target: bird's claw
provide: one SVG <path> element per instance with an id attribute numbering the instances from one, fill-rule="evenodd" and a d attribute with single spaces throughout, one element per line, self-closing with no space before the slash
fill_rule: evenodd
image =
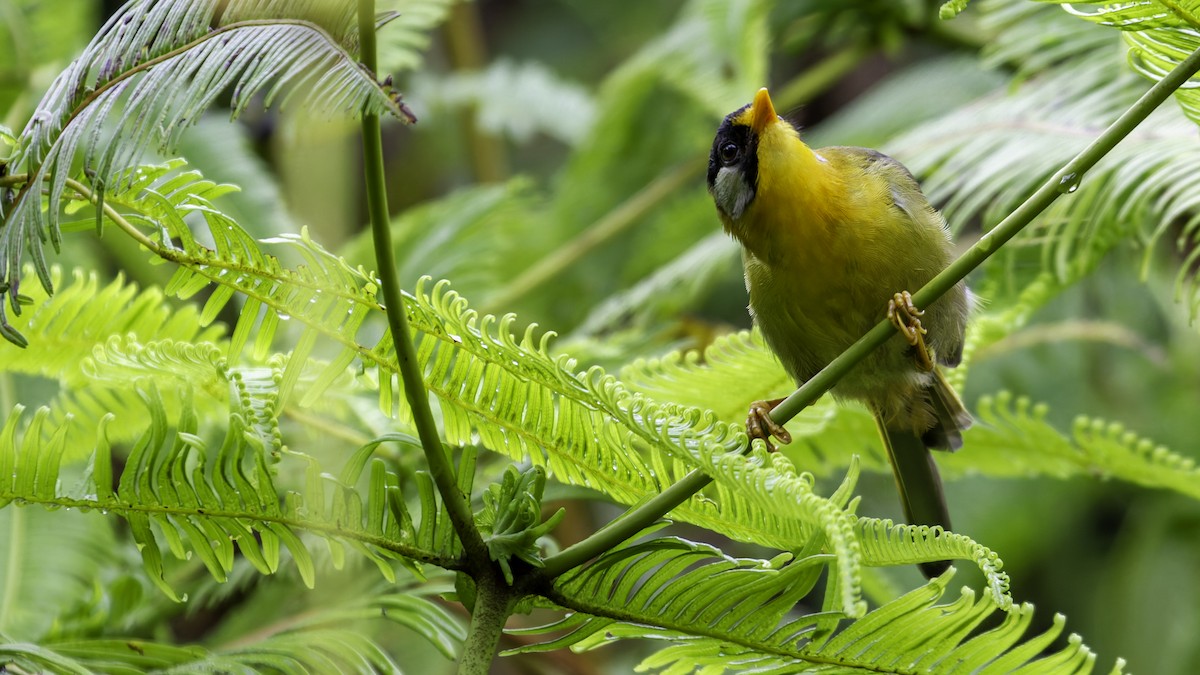
<path id="1" fill-rule="evenodd" d="M 780 398 L 772 400 L 762 400 L 751 403 L 746 423 L 747 433 L 751 439 L 762 439 L 771 453 L 777 449 L 771 440 L 772 436 L 782 444 L 789 444 L 792 440 L 790 433 L 781 425 L 775 422 L 769 413 L 785 399 Z"/>
<path id="2" fill-rule="evenodd" d="M 907 342 L 916 349 L 918 365 L 921 369 L 928 372 L 934 370 L 934 365 L 924 339 L 927 330 L 923 325 L 919 317 L 924 316 L 924 311 L 916 307 L 908 290 L 896 293 L 888 303 L 887 318 L 905 338 Z"/>

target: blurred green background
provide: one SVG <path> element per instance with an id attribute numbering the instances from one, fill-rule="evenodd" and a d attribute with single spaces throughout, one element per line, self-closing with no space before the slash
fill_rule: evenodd
<path id="1" fill-rule="evenodd" d="M 941 186 L 929 193 L 946 211 L 961 241 L 970 243 L 1024 194 L 1018 177 L 1045 175 L 1042 165 L 994 167 L 1008 152 L 1053 158 L 1102 129 L 1110 109 L 1147 86 L 1124 70 L 1119 36 L 1066 16 L 1060 9 L 1021 2 L 979 2 L 952 23 L 936 19 L 938 2 L 885 0 L 798 0 L 791 2 L 496 0 L 451 4 L 397 0 L 379 4 L 402 14 L 381 32 L 382 60 L 420 121 L 415 127 L 385 126 L 390 199 L 403 284 L 411 288 L 422 274 L 447 279 L 482 312 L 509 313 L 560 333 L 556 349 L 611 369 L 676 349 L 701 349 L 718 335 L 749 326 L 735 245 L 724 237 L 703 186 L 703 163 L 720 116 L 749 101 L 758 86 L 770 86 L 782 112 L 815 144 L 865 145 L 886 150 Z M 1103 480 L 999 479 L 967 474 L 947 485 L 957 529 L 1001 554 L 1017 600 L 1036 603 L 1043 628 L 1060 611 L 1106 664 L 1124 656 L 1132 672 L 1170 675 L 1200 672 L 1200 505 L 1178 494 Z M 1005 390 L 1049 404 L 1049 420 L 1068 431 L 1079 414 L 1114 421 L 1181 454 L 1195 458 L 1200 391 L 1200 342 L 1174 284 L 1188 251 L 1153 245 L 1135 223 L 1080 279 L 1073 279 L 1023 327 L 975 356 L 964 397 L 971 408 L 980 395 Z M 322 244 L 370 267 L 356 125 L 309 120 L 302 110 L 251 112 L 231 125 L 219 109 L 195 128 L 176 152 L 211 178 L 243 187 L 224 206 L 260 237 L 307 227 Z M 118 2 L 0 0 L 0 122 L 19 132 L 51 79 L 96 31 Z M 59 262 L 162 285 L 171 270 L 148 265 L 128 241 L 71 236 Z M 928 142 L 953 114 L 977 119 L 981 137 L 1007 116 L 1016 131 L 959 168 L 949 155 L 930 160 Z M 1003 310 L 1043 264 L 1036 231 L 977 280 L 997 292 L 983 311 Z M 1068 114 L 1084 95 L 1067 91 L 1032 114 L 1023 95 L 1042 78 L 1074 72 L 1122 87 L 1082 106 L 1095 115 Z M 625 672 L 632 655 L 608 650 L 582 657 L 562 653 L 501 664 L 511 672 Z M 899 517 L 890 477 L 875 473 L 862 479 L 860 514 Z M 576 539 L 615 513 L 602 505 L 586 515 L 576 509 L 558 537 Z M 1181 153 L 1199 144 L 1194 126 L 1151 118 Z M 170 627 L 178 639 L 204 639 L 208 616 L 190 615 Z M 915 569 L 884 570 L 884 580 L 906 588 L 918 582 Z M 444 672 L 448 662 L 414 653 L 411 660 Z M 1054 120 L 1050 128 L 1022 128 L 1023 119 Z M 1176 235 L 1189 214 L 1163 226 Z M 730 543 L 730 553 L 756 554 Z"/>

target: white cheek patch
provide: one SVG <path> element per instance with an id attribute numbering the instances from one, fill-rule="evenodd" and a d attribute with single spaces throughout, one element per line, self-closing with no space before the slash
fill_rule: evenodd
<path id="1" fill-rule="evenodd" d="M 739 219 L 754 196 L 754 193 L 746 183 L 741 172 L 731 167 L 725 167 L 720 169 L 715 178 L 713 185 L 713 196 L 716 203 L 730 218 L 735 220 Z"/>

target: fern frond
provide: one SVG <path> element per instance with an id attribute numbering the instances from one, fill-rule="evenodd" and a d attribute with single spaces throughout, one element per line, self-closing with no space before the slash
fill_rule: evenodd
<path id="1" fill-rule="evenodd" d="M 465 108 L 475 111 L 475 118 L 481 128 L 494 134 L 506 136 L 519 143 L 527 142 L 540 132 L 567 145 L 574 145 L 588 137 L 595 115 L 595 105 L 590 95 L 582 86 L 563 80 L 540 62 L 518 63 L 502 57 L 493 61 L 484 70 L 419 78 L 414 81 L 413 90 L 427 106 L 452 110 Z"/>
<path id="2" fill-rule="evenodd" d="M 917 526 L 872 518 L 861 518 L 856 522 L 857 538 L 863 548 L 864 558 L 874 565 L 912 565 L 929 560 L 944 559 L 960 559 L 973 561 L 983 573 L 988 594 L 999 607 L 1006 610 L 1012 606 L 1012 599 L 1009 594 L 1010 582 L 1008 575 L 1002 570 L 1003 563 L 995 552 L 967 537 L 935 527 Z"/>
<path id="3" fill-rule="evenodd" d="M 1076 16 L 1101 25 L 1119 29 L 1129 47 L 1129 63 L 1134 70 L 1149 79 L 1157 81 L 1200 47 L 1200 9 L 1192 3 L 1163 0 L 1138 0 L 1123 3 L 1101 2 L 1097 0 L 1051 0 L 1061 4 L 1064 10 Z M 1189 85 L 1175 91 L 1175 97 L 1185 114 L 1195 122 L 1200 123 L 1200 94 L 1196 89 L 1200 79 L 1194 76 Z"/>
<path id="4" fill-rule="evenodd" d="M 565 508 L 561 508 L 543 522 L 541 515 L 542 498 L 546 481 L 546 472 L 536 465 L 522 472 L 513 465 L 507 465 L 501 482 L 490 484 L 482 496 L 484 508 L 474 516 L 485 541 L 490 557 L 498 563 L 508 584 L 513 584 L 511 559 L 515 557 L 535 567 L 542 567 L 540 539 L 553 530 L 565 515 Z"/>
<path id="5" fill-rule="evenodd" d="M 92 383 L 84 392 L 66 392 L 65 400 L 74 404 L 68 410 L 73 410 L 87 397 L 98 396 L 105 387 L 111 396 L 118 398 L 137 392 L 131 383 L 155 382 L 157 388 L 180 392 L 185 390 L 193 403 L 199 394 L 208 406 L 225 405 L 247 423 L 246 431 L 254 435 L 274 456 L 282 449 L 278 424 L 278 387 L 283 368 L 273 367 L 230 368 L 222 347 L 212 343 L 200 342 L 153 341 L 144 343 L 115 336 L 93 351 L 92 358 L 84 362 L 83 369 Z M 124 409 L 114 409 L 121 411 L 108 427 L 110 438 L 119 437 L 113 433 L 116 424 L 141 432 L 145 425 L 133 420 L 122 420 Z"/>
<path id="6" fill-rule="evenodd" d="M 19 640 L 39 640 L 54 625 L 60 623 L 62 615 L 93 593 L 92 584 L 108 566 L 117 562 L 118 540 L 99 514 L 60 510 L 52 513 L 39 509 L 7 508 L 0 512 L 0 539 L 3 543 L 4 559 L 0 567 L 0 581 L 6 590 L 0 600 L 0 634 Z"/>
<path id="7" fill-rule="evenodd" d="M 132 440 L 145 429 L 145 418 L 132 381 L 136 377 L 150 377 L 159 384 L 167 407 L 174 415 L 179 409 L 181 383 L 208 395 L 196 398 L 200 408 L 217 414 L 229 398 L 230 381 L 226 367 L 224 378 L 216 358 L 210 358 L 203 367 L 196 365 L 196 350 L 206 345 L 214 350 L 224 334 L 221 326 L 200 327 L 200 313 L 193 305 L 175 306 L 156 288 L 142 290 L 119 277 L 102 287 L 96 274 L 72 269 L 70 283 L 62 287 L 64 271 L 54 265 L 50 275 L 60 291 L 51 297 L 41 288 L 29 289 L 27 310 L 12 323 L 34 339 L 39 348 L 22 350 L 10 342 L 0 340 L 0 370 L 40 376 L 58 382 L 59 390 L 49 407 L 54 411 L 48 428 L 56 428 L 72 417 L 74 429 L 95 429 L 104 416 L 116 415 L 106 426 L 111 440 Z M 144 363 L 127 372 L 128 378 L 115 377 L 114 369 L 98 370 L 95 365 L 112 350 L 131 350 L 154 357 L 155 363 Z M 86 443 L 68 448 L 68 460 L 85 451 Z M 264 420 L 249 417 L 259 426 Z"/>
<path id="8" fill-rule="evenodd" d="M 199 313 L 192 306 L 172 306 L 158 289 L 139 290 L 135 284 L 127 283 L 121 275 L 102 287 L 96 273 L 73 269 L 70 283 L 51 296 L 39 288 L 29 289 L 27 310 L 12 323 L 40 344 L 37 350 L 22 350 L 7 341 L 0 341 L 0 371 L 35 375 L 59 381 L 66 387 L 84 387 L 90 380 L 82 365 L 96 348 L 114 336 L 126 336 L 145 339 L 167 339 L 182 342 L 215 342 L 224 332 L 218 327 L 200 328 Z M 54 265 L 50 270 L 52 285 L 62 287 L 64 271 Z"/>
<path id="9" fill-rule="evenodd" d="M 381 0 L 377 5 L 378 9 L 394 11 L 396 15 L 385 23 L 378 32 L 377 43 L 378 59 L 380 71 L 395 74 L 416 70 L 423 62 L 423 52 L 428 48 L 430 41 L 430 32 L 444 22 L 455 0 Z"/>
<path id="10" fill-rule="evenodd" d="M 737 441 L 738 430 L 723 424 L 698 410 L 658 404 L 628 392 L 616 379 L 595 368 L 586 373 L 574 374 L 568 361 L 548 355 L 547 334 L 538 339 L 531 326 L 520 339 L 509 334 L 510 315 L 493 328 L 493 317 L 476 318 L 459 296 L 440 283 L 428 297 L 419 286 L 411 314 L 413 325 L 423 330 L 418 336 L 418 358 L 423 361 L 427 386 L 439 399 L 448 438 L 456 444 L 476 439 L 486 447 L 548 468 L 560 480 L 595 488 L 624 503 L 637 503 L 644 495 L 660 492 L 698 463 L 737 482 L 733 475 L 757 462 L 726 451 L 723 444 Z M 756 508 L 753 522 L 746 513 L 737 525 L 723 520 L 709 499 L 694 498 L 674 514 L 684 520 L 764 543 L 786 532 L 786 538 L 807 538 L 809 526 L 823 520 L 811 512 L 791 524 Z M 747 498 L 736 494 L 741 487 L 725 495 L 733 504 L 747 505 Z M 824 503 L 812 493 L 810 485 L 796 485 L 800 493 Z M 805 503 L 804 496 L 796 493 L 796 503 Z"/>
<path id="11" fill-rule="evenodd" d="M 407 627 L 424 638 L 448 658 L 452 658 L 466 635 L 463 626 L 448 611 L 427 598 L 425 589 L 417 588 L 399 592 L 382 592 L 332 607 L 319 608 L 280 624 L 274 631 L 270 625 L 248 643 L 240 641 L 237 647 L 216 649 L 187 645 L 175 645 L 139 639 L 51 639 L 36 647 L 30 645 L 0 644 L 0 654 L 19 663 L 39 663 L 57 672 L 139 673 L 166 670 L 183 673 L 244 672 L 310 673 L 315 672 L 401 672 L 386 647 L 362 629 L 383 621 Z"/>
<path id="12" fill-rule="evenodd" d="M 992 35 L 983 52 L 985 63 L 1013 68 L 1019 81 L 1038 75 L 1058 66 L 1066 67 L 1098 58 L 1110 59 L 1119 42 L 1112 33 L 1073 19 L 1060 9 L 1042 1 L 1013 3 L 1005 0 L 977 0 L 980 27 Z"/>
<path id="13" fill-rule="evenodd" d="M 923 125 L 888 144 L 886 149 L 921 177 L 926 192 L 957 228 L 978 217 L 987 228 L 999 221 L 1041 182 L 1074 156 L 1146 88 L 1140 80 L 1121 67 L 1119 54 L 1102 40 L 1116 41 L 1104 29 L 1076 21 L 1059 55 L 1028 66 L 1035 77 L 1014 89 L 1001 91 Z M 1010 265 L 994 265 L 995 270 L 1049 270 L 1064 284 L 1088 274 L 1113 247 L 1128 243 L 1144 248 L 1143 276 L 1161 238 L 1172 235 L 1185 257 L 1194 254 L 1200 224 L 1200 200 L 1183 177 L 1195 175 L 1200 165 L 1200 150 L 1191 141 L 1196 127 L 1176 108 L 1163 106 L 1084 176 L 1068 177 L 1061 190 L 1072 195 L 1057 201 L 1003 253 Z M 1024 3 L 988 3 L 990 17 L 1000 30 L 997 53 L 1012 59 L 1022 50 L 1047 54 L 1040 46 L 1047 33 L 1041 22 L 1046 8 Z M 1177 291 L 1197 313 L 1200 293 L 1189 258 L 1179 266 Z M 1055 11 L 1049 17 L 1057 27 L 1063 20 Z M 1018 289 L 1029 278 L 1016 280 Z"/>
<path id="14" fill-rule="evenodd" d="M 452 443 L 482 442 L 485 447 L 548 467 L 558 479 L 597 488 L 627 504 L 661 490 L 695 466 L 694 454 L 723 453 L 734 431 L 692 410 L 667 409 L 629 396 L 614 379 L 600 371 L 578 374 L 567 361 L 549 356 L 548 334 L 538 337 L 531 326 L 519 340 L 508 332 L 513 318 L 478 317 L 458 295 L 439 283 L 429 295 L 420 284 L 416 295 L 405 298 L 427 384 L 439 403 L 446 435 Z M 375 336 L 368 345 L 357 339 L 367 315 L 379 316 L 383 311 L 375 297 L 377 285 L 366 273 L 354 270 L 303 235 L 264 241 L 289 245 L 309 263 L 294 270 L 285 268 L 242 229 L 196 194 L 215 188 L 191 175 L 177 180 L 168 172 L 146 171 L 140 180 L 138 197 L 132 190 L 117 194 L 113 202 L 143 210 L 128 217 L 155 228 L 160 243 L 147 240 L 154 253 L 180 265 L 166 292 L 186 298 L 215 281 L 221 289 L 212 294 L 200 318 L 211 318 L 236 292 L 248 298 L 229 348 L 233 356 L 256 330 L 255 351 L 265 351 L 282 316 L 305 326 L 305 333 L 289 358 L 277 393 L 280 406 L 287 403 L 320 334 L 342 349 L 306 390 L 301 405 L 316 401 L 356 358 L 376 371 L 382 409 L 408 415 L 397 394 L 397 368 L 390 335 Z M 790 524 L 766 510 L 758 513 L 759 522 L 723 522 L 708 500 L 697 498 L 678 517 L 767 543 L 803 539 L 821 518 L 811 513 Z M 217 251 L 202 247 L 173 209 L 197 209 L 204 217 Z M 642 456 L 646 446 L 663 455 L 652 461 Z M 732 488 L 727 496 L 735 504 L 743 501 Z M 819 502 L 809 485 L 802 490 Z"/>
<path id="15" fill-rule="evenodd" d="M 618 376 L 633 390 L 658 400 L 677 402 L 683 405 L 708 407 L 721 419 L 733 422 L 745 416 L 746 402 L 761 394 L 793 389 L 795 385 L 766 347 L 758 331 L 741 331 L 719 337 L 701 354 L 694 352 L 672 352 L 658 359 L 639 359 L 624 367 Z M 717 394 L 730 391 L 740 392 L 737 398 Z M 806 416 L 804 411 L 797 419 Z"/>
<path id="16" fill-rule="evenodd" d="M 1081 416 L 1076 419 L 1070 434 L 1061 433 L 1045 421 L 1048 406 L 1002 392 L 994 396 L 981 397 L 978 406 L 978 414 L 983 424 L 969 432 L 973 457 L 968 463 L 959 455 L 946 457 L 939 463 L 951 470 L 984 472 L 994 476 L 1022 476 L 1041 474 L 1062 478 L 1078 476 L 1102 477 L 1126 481 L 1147 487 L 1172 490 L 1194 498 L 1200 497 L 1200 471 L 1193 460 L 1129 431 L 1120 423 Z"/>
<path id="17" fill-rule="evenodd" d="M 987 227 L 996 222 L 1047 176 L 1054 172 L 1089 141 L 1095 130 L 1111 122 L 1140 89 L 1137 81 L 1100 58 L 1063 70 L 1056 70 L 1021 87 L 1015 94 L 988 97 L 902 136 L 888 148 L 922 178 L 931 200 L 942 203 L 949 222 L 961 224 L 980 216 Z M 1062 189 L 1073 194 L 1054 203 L 1031 229 L 1017 239 L 1006 254 L 1013 263 L 997 269 L 1029 268 L 1030 249 L 1040 252 L 1040 265 L 1065 285 L 1091 272 L 1107 252 L 1126 241 L 1145 247 L 1147 263 L 1159 240 L 1181 224 L 1183 228 L 1176 244 L 1187 254 L 1194 250 L 1200 201 L 1195 190 L 1180 189 L 1177 177 L 1194 175 L 1200 167 L 1200 149 L 1185 140 L 1194 136 L 1194 127 L 1175 109 L 1161 108 L 1085 176 L 1074 176 Z M 1181 295 L 1186 291 L 1194 313 L 1200 287 L 1188 276 L 1190 262 L 1181 265 L 1177 280 Z"/>
<path id="18" fill-rule="evenodd" d="M 211 447 L 198 432 L 198 420 L 187 400 L 176 426 L 172 429 L 157 390 L 151 385 L 142 391 L 151 424 L 132 449 L 115 486 L 109 447 L 103 422 L 97 435 L 89 482 L 65 492 L 58 483 L 65 426 L 58 429 L 44 442 L 42 430 L 50 411 L 39 409 L 19 442 L 17 430 L 22 415 L 19 406 L 0 433 L 0 502 L 100 510 L 127 519 L 149 577 L 169 598 L 178 598 L 165 579 L 161 540 L 178 559 L 193 551 L 216 579 L 223 580 L 233 564 L 235 541 L 244 556 L 263 574 L 272 573 L 279 565 L 281 544 L 288 548 L 306 585 L 314 584 L 314 566 L 307 548 L 298 535 L 304 531 L 324 538 L 332 548 L 347 544 L 375 562 L 385 577 L 395 578 L 389 560 L 432 563 L 455 569 L 457 550 L 428 475 L 417 474 L 420 514 L 414 518 L 400 492 L 400 478 L 386 470 L 380 459 L 371 463 L 365 500 L 354 487 L 376 443 L 363 448 L 347 465 L 340 480 L 331 480 L 315 461 L 302 455 L 288 455 L 305 462 L 305 489 L 288 493 L 281 503 L 261 438 L 252 432 L 239 414 L 231 414 L 221 448 Z"/>
<path id="19" fill-rule="evenodd" d="M 643 661 L 638 670 L 725 672 L 733 667 L 742 672 L 1009 672 L 1023 666 L 1030 673 L 1089 673 L 1094 657 L 1077 638 L 1059 652 L 1039 657 L 1042 649 L 1062 631 L 1061 616 L 1048 632 L 1021 640 L 1032 619 L 1032 606 L 1000 607 L 990 594 L 979 599 L 966 587 L 957 601 L 937 605 L 952 576 L 951 572 L 850 622 L 840 612 L 806 607 L 803 602 L 831 558 L 807 547 L 794 558 L 786 553 L 768 561 L 731 558 L 708 546 L 675 539 L 662 539 L 618 549 L 557 580 L 547 598 L 570 613 L 560 622 L 515 632 L 526 635 L 568 632 L 545 642 L 512 650 L 508 654 L 572 647 L 584 651 L 630 638 L 657 639 L 671 644 Z M 980 633 L 977 629 L 998 614 L 1004 619 L 997 627 Z"/>
<path id="20" fill-rule="evenodd" d="M 315 672 L 364 672 L 399 673 L 400 667 L 379 644 L 358 630 L 332 627 L 278 634 L 253 645 L 219 653 L 199 646 L 180 646 L 138 639 L 85 640 L 46 645 L 42 653 L 72 666 L 71 670 L 58 670 L 54 672 L 105 673 L 128 675 L 149 672 L 163 672 L 197 674 L 218 672 L 237 673 L 275 672 L 299 675 Z"/>
<path id="21" fill-rule="evenodd" d="M 13 664 L 14 668 L 29 672 L 45 672 L 66 673 L 72 675 L 90 675 L 94 672 L 86 667 L 83 663 L 60 654 L 53 650 L 37 644 L 5 641 L 0 647 L 0 654 L 6 662 Z"/>
<path id="22" fill-rule="evenodd" d="M 57 251 L 60 239 L 59 208 L 77 156 L 82 155 L 84 172 L 101 201 L 108 187 L 121 188 L 120 172 L 135 164 L 148 145 L 172 146 L 183 132 L 224 90 L 232 88 L 231 108 L 235 117 L 261 94 L 267 104 L 293 102 L 319 114 L 390 113 L 404 120 L 410 116 L 389 91 L 358 65 L 353 53 L 355 43 L 354 3 L 307 0 L 303 2 L 207 1 L 185 3 L 137 1 L 128 4 L 110 20 L 80 57 L 57 78 L 20 137 L 21 142 L 10 163 L 10 173 L 25 176 L 16 193 L 8 186 L 4 229 L 0 239 L 0 275 L 15 314 L 21 312 L 17 301 L 21 260 L 27 246 L 42 285 L 52 288 L 43 248 L 46 238 Z M 49 202 L 41 202 L 44 182 Z"/>

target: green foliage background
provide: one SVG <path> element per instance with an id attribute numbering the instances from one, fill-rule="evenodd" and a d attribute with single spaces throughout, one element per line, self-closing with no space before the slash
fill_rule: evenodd
<path id="1" fill-rule="evenodd" d="M 765 84 L 811 143 L 877 146 L 910 166 L 964 243 L 972 242 L 1100 131 L 1148 85 L 1128 65 L 1122 36 L 1046 4 L 979 0 L 950 23 L 936 19 L 937 3 L 805 0 L 801 2 L 554 2 L 397 0 L 380 6 L 402 14 L 381 30 L 381 72 L 392 72 L 419 124 L 385 128 L 393 232 L 402 284 L 411 291 L 423 275 L 445 280 L 482 313 L 518 313 L 509 327 L 519 335 L 533 322 L 558 333 L 549 351 L 618 374 L 631 393 L 711 411 L 734 425 L 750 399 L 788 394 L 791 386 L 752 337 L 730 334 L 749 327 L 734 244 L 723 237 L 703 185 L 702 166 L 716 123 Z M 1015 601 L 1035 603 L 1034 627 L 1044 631 L 1061 612 L 1097 653 L 1101 669 L 1123 656 L 1131 673 L 1190 673 L 1200 667 L 1200 543 L 1194 412 L 1200 408 L 1200 341 L 1196 339 L 1197 133 L 1187 101 L 1156 114 L 971 283 L 985 300 L 970 338 L 969 367 L 955 374 L 980 422 L 958 455 L 940 458 L 957 531 L 1001 555 Z M 290 369 L 252 336 L 242 350 L 253 367 L 222 362 L 245 304 L 159 266 L 110 227 L 102 239 L 85 232 L 64 238 L 55 302 L 70 303 L 72 288 L 97 313 L 82 336 L 69 325 L 32 321 L 23 329 L 42 357 L 0 343 L 0 408 L 52 404 L 51 427 L 73 415 L 61 482 L 77 482 L 102 413 L 115 455 L 125 458 L 147 426 L 144 400 L 220 418 L 233 397 L 211 367 L 236 369 L 245 415 L 269 453 L 279 439 L 336 467 L 349 449 L 396 430 L 338 348 L 311 344 L 315 368 Z M 368 547 L 279 546 L 261 553 L 272 578 L 239 556 L 222 585 L 212 582 L 219 559 L 169 560 L 149 583 L 128 529 L 94 513 L 7 508 L 0 512 L 0 631 L 15 641 L 93 635 L 97 625 L 176 643 L 235 649 L 263 627 L 310 621 L 351 642 L 355 626 L 380 643 L 406 646 L 390 656 L 407 669 L 444 672 L 465 624 L 454 606 L 424 599 L 451 588 L 449 576 L 421 580 L 402 566 L 396 584 L 383 584 L 368 559 L 387 555 Z M 251 105 L 232 126 L 219 109 L 196 121 L 173 151 L 210 182 L 237 184 L 241 192 L 189 186 L 180 198 L 200 193 L 261 241 L 302 231 L 355 266 L 372 267 L 359 172 L 359 140 L 354 123 L 315 120 L 299 108 L 261 112 Z M 0 0 L 0 123 L 19 131 L 51 79 L 97 30 L 110 7 Z M 857 454 L 864 472 L 855 489 L 858 515 L 899 519 L 894 490 L 864 413 L 824 401 L 789 425 L 798 440 L 783 455 L 832 494 Z M 563 545 L 581 539 L 617 512 L 592 489 L 549 482 L 545 502 L 568 513 L 553 534 Z M 633 649 L 520 655 L 508 660 L 561 672 L 626 672 L 655 648 L 648 641 Z M 99 344 L 123 333 L 222 346 L 212 352 L 165 353 L 153 390 L 103 386 L 156 363 L 135 341 Z M 670 532 L 718 544 L 724 556 L 773 557 L 771 531 L 727 541 L 699 507 L 692 524 Z M 921 583 L 912 565 L 863 568 L 863 591 L 879 603 Z M 361 280 L 329 261 L 303 260 L 304 245 L 272 247 L 282 261 Z M 469 445 L 475 417 L 442 408 L 448 439 Z M 479 454 L 478 486 L 504 475 L 509 458 Z M 388 459 L 410 475 L 421 467 L 407 435 Z M 366 619 L 401 604 L 424 618 L 381 626 Z M 67 208 L 66 229 L 92 230 L 91 207 L 79 202 Z M 298 388 L 276 424 L 268 419 L 279 380 Z M 306 341 L 304 330 L 285 320 L 275 327 L 277 347 Z M 953 581 L 979 588 L 987 582 L 968 560 Z M 165 299 L 190 283 L 199 303 Z M 285 462 L 280 480 L 314 480 Z M 162 589 L 190 598 L 184 607 L 166 601 Z M 22 292 L 44 300 L 30 273 Z M 513 634 L 502 646 L 513 649 L 534 638 Z M 1134 60 L 1139 69 L 1153 73 L 1153 59 Z M 335 377 L 337 396 L 319 396 Z"/>

